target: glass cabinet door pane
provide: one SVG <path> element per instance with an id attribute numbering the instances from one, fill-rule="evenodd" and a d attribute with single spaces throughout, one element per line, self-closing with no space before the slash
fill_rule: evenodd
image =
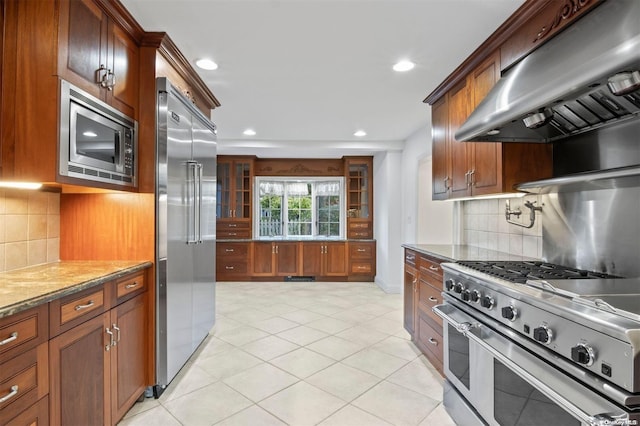
<path id="1" fill-rule="evenodd" d="M 235 203 L 234 207 L 235 213 L 235 217 L 240 218 L 250 218 L 250 190 L 251 186 L 250 163 L 238 162 L 235 165 Z"/>
<path id="2" fill-rule="evenodd" d="M 231 168 L 229 163 L 223 163 L 219 162 L 217 165 L 217 191 L 216 212 L 217 218 L 227 218 L 231 217 Z"/>
<path id="3" fill-rule="evenodd" d="M 350 164 L 349 169 L 348 196 L 348 216 L 352 218 L 369 218 L 370 213 L 368 188 L 369 182 L 369 172 L 367 164 Z"/>

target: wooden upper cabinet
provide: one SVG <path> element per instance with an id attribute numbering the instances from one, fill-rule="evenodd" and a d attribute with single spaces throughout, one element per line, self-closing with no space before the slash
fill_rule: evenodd
<path id="1" fill-rule="evenodd" d="M 219 156 L 217 162 L 217 179 L 216 214 L 219 239 L 242 239 L 251 238 L 251 227 L 254 170 L 254 157 L 227 157 Z"/>
<path id="2" fill-rule="evenodd" d="M 137 118 L 139 65 L 139 48 L 137 42 L 112 19 L 92 0 L 60 0 L 58 43 L 59 47 L 58 64 L 58 75 L 131 117 Z"/>
<path id="3" fill-rule="evenodd" d="M 432 181 L 433 199 L 447 199 L 450 182 L 448 160 L 448 123 L 449 119 L 448 110 L 448 96 L 446 95 L 432 105 Z"/>
<path id="4" fill-rule="evenodd" d="M 449 136 L 450 186 L 450 192 L 452 196 L 465 196 L 469 195 L 470 155 L 470 148 L 469 144 L 455 140 L 454 135 L 457 130 L 467 118 L 469 114 L 469 88 L 467 82 L 463 82 L 451 90 L 449 94 L 449 123 L 448 130 Z"/>
<path id="5" fill-rule="evenodd" d="M 352 239 L 369 239 L 373 238 L 373 161 L 372 157 L 345 157 L 345 179 L 347 202 L 347 238 Z"/>

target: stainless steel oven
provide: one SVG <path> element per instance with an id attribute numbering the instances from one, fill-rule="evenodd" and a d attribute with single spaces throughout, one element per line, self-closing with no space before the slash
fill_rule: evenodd
<path id="1" fill-rule="evenodd" d="M 620 366 L 598 362 L 603 359 L 600 352 L 581 342 L 579 333 L 567 337 L 579 348 L 587 348 L 592 358 L 586 362 L 584 357 L 555 353 L 547 347 L 560 348 L 565 335 L 559 323 L 552 320 L 553 312 L 548 313 L 548 320 L 538 324 L 538 318 L 527 320 L 534 310 L 526 305 L 527 300 L 535 291 L 521 297 L 511 293 L 508 298 L 481 285 L 480 275 L 462 277 L 451 273 L 451 265 L 444 264 L 445 276 L 444 303 L 435 307 L 433 311 L 443 319 L 444 361 L 445 383 L 444 406 L 458 425 L 536 426 L 540 425 L 577 426 L 634 425 L 640 423 L 640 395 L 609 382 L 585 369 L 586 364 L 597 366 L 606 365 L 614 370 L 625 370 Z M 534 337 L 542 337 L 542 326 L 546 327 L 549 346 Z"/>

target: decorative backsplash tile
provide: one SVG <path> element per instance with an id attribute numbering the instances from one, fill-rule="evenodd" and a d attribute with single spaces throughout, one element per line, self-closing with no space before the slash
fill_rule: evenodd
<path id="1" fill-rule="evenodd" d="M 507 199 L 483 199 L 479 200 L 462 201 L 463 214 L 462 219 L 462 236 L 464 244 L 475 246 L 482 248 L 531 257 L 542 258 L 542 215 L 536 211 L 536 219 L 532 228 L 526 228 L 508 223 L 505 216 L 505 204 Z M 524 197 L 508 199 L 511 211 L 520 209 L 522 213 L 519 217 L 511 216 L 511 220 L 527 226 L 530 222 L 529 208 L 524 207 L 525 201 L 535 202 L 536 207 L 540 205 L 539 195 L 528 195 Z"/>
<path id="2" fill-rule="evenodd" d="M 59 260 L 60 232 L 60 194 L 56 193 L 13 190 L 0 190 L 0 272 Z"/>

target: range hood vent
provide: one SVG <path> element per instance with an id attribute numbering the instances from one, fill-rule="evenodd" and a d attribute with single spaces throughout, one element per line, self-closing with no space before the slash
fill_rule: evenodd
<path id="1" fill-rule="evenodd" d="M 462 141 L 530 142 L 551 142 L 623 121 L 640 118 L 640 0 L 609 0 L 599 6 L 513 67 L 503 76 L 455 134 L 456 139 Z"/>

